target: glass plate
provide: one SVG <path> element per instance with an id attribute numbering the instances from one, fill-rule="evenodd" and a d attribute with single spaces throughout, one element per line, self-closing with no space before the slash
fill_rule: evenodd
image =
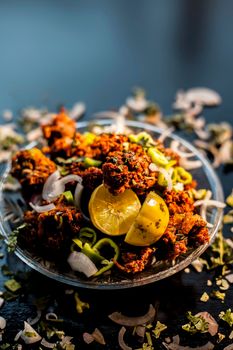
<path id="1" fill-rule="evenodd" d="M 75 273 L 67 269 L 58 268 L 55 264 L 45 260 L 26 250 L 19 247 L 16 248 L 15 253 L 19 258 L 29 266 L 39 272 L 49 277 L 61 282 L 78 287 L 97 289 L 117 289 L 130 288 L 151 283 L 170 276 L 185 268 L 208 248 L 208 243 L 195 249 L 190 250 L 185 254 L 179 257 L 175 262 L 167 261 L 159 261 L 144 271 L 133 276 L 127 276 L 120 272 L 116 274 L 103 276 L 93 279 L 87 279 L 81 274 Z M 199 159 L 202 163 L 202 167 L 192 171 L 193 176 L 198 182 L 198 187 L 209 189 L 213 192 L 213 199 L 220 201 L 224 201 L 222 188 L 219 179 L 210 164 L 202 154 L 190 143 L 176 135 L 172 134 L 166 140 L 165 144 L 169 145 L 171 140 L 177 140 L 189 151 L 195 154 L 195 159 Z M 0 230 L 4 237 L 6 242 L 14 226 L 11 221 L 6 217 L 6 207 L 9 214 L 9 199 L 20 200 L 20 191 L 17 192 L 3 191 L 3 185 L 10 170 L 10 163 L 8 163 L 3 171 L 0 182 Z M 208 215 L 208 221 L 214 225 L 210 232 L 210 243 L 213 242 L 222 218 L 223 210 L 221 209 L 212 208 Z M 127 121 L 126 124 L 130 129 L 136 133 L 146 129 L 152 136 L 157 137 L 161 134 L 161 130 L 151 125 L 134 121 Z M 78 129 L 81 133 L 87 130 L 94 124 L 89 122 L 78 122 Z M 110 126 L 113 120 L 100 120 L 94 122 L 95 125 L 106 126 Z M 20 202 L 18 210 L 18 226 L 20 222 L 20 211 L 23 212 L 25 203 Z M 27 148 L 35 147 L 35 143 L 27 146 Z"/>

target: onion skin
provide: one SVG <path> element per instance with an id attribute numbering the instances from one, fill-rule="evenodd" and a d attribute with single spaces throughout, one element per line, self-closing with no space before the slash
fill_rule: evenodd
<path id="1" fill-rule="evenodd" d="M 122 314 L 118 312 L 115 312 L 109 315 L 108 317 L 114 322 L 120 325 L 125 326 L 134 327 L 145 324 L 153 320 L 155 316 L 156 312 L 154 307 L 151 305 L 150 304 L 148 312 L 144 315 L 139 317 L 129 317 Z"/>
<path id="2" fill-rule="evenodd" d="M 127 346 L 125 342 L 124 341 L 124 335 L 126 331 L 125 327 L 122 327 L 119 332 L 118 337 L 118 341 L 119 345 L 122 350 L 134 350 L 131 347 Z"/>

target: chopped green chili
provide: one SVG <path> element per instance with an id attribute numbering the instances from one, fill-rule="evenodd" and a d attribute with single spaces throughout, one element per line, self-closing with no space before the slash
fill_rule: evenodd
<path id="1" fill-rule="evenodd" d="M 175 169 L 177 178 L 177 182 L 180 182 L 184 184 L 190 184 L 192 181 L 192 175 L 183 168 L 181 167 L 176 167 Z"/>
<path id="2" fill-rule="evenodd" d="M 101 161 L 87 157 L 85 157 L 84 160 L 84 165 L 86 168 L 93 167 L 99 167 L 102 163 Z"/>
<path id="3" fill-rule="evenodd" d="M 71 191 L 66 191 L 61 194 L 65 197 L 65 198 L 68 203 L 68 204 L 72 204 L 74 203 L 74 199 L 73 195 Z"/>
<path id="4" fill-rule="evenodd" d="M 148 149 L 148 154 L 151 158 L 153 163 L 160 166 L 164 166 L 168 165 L 169 162 L 165 155 L 160 151 L 157 149 L 152 147 Z"/>

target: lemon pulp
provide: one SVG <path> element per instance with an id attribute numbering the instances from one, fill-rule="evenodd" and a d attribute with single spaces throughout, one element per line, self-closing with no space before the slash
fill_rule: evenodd
<path id="1" fill-rule="evenodd" d="M 137 246 L 148 246 L 154 243 L 162 236 L 166 229 L 168 224 L 169 218 L 169 212 L 167 206 L 165 202 L 159 195 L 154 192 L 150 192 L 147 196 L 138 215 L 129 230 L 125 238 L 125 242 L 132 245 Z"/>
<path id="2" fill-rule="evenodd" d="M 133 223 L 139 212 L 141 207 L 141 204 L 136 194 L 130 189 L 116 196 L 112 195 L 104 185 L 101 185 L 95 189 L 91 196 L 89 203 L 89 212 L 91 220 L 94 226 L 104 233 L 108 235 L 115 236 L 125 234 L 129 229 Z"/>

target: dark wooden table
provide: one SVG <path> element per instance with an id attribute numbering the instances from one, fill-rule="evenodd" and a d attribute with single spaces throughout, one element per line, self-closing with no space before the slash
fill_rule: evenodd
<path id="1" fill-rule="evenodd" d="M 84 101 L 88 106 L 87 117 L 95 111 L 116 108 L 122 104 L 133 86 L 138 85 L 145 87 L 150 98 L 157 100 L 166 114 L 171 113 L 171 104 L 177 89 L 195 86 L 207 86 L 215 89 L 223 96 L 223 104 L 218 108 L 205 112 L 208 121 L 232 120 L 233 112 L 232 96 L 233 54 L 232 36 L 233 32 L 232 12 L 233 8 L 233 1 L 221 0 L 133 1 L 90 1 L 60 0 L 55 2 L 42 0 L 33 2 L 25 0 L 8 2 L 0 0 L 0 41 L 1 45 L 0 64 L 0 110 L 11 108 L 16 115 L 18 110 L 29 105 L 46 106 L 53 111 L 61 102 L 69 107 L 78 100 Z M 74 336 L 77 343 L 77 349 L 102 349 L 97 344 L 86 346 L 82 343 L 82 333 L 98 327 L 103 333 L 108 344 L 105 348 L 110 350 L 119 349 L 117 342 L 118 327 L 108 320 L 107 315 L 117 310 L 130 314 L 139 315 L 145 313 L 150 303 L 159 305 L 158 312 L 158 319 L 169 327 L 162 334 L 162 338 L 180 334 L 182 345 L 194 346 L 205 343 L 209 340 L 216 344 L 216 340 L 206 335 L 190 336 L 181 331 L 181 325 L 187 321 L 185 315 L 188 310 L 194 312 L 207 311 L 217 318 L 219 312 L 233 306 L 233 286 L 228 290 L 224 304 L 220 300 L 210 299 L 206 304 L 199 300 L 203 292 L 212 288 L 206 286 L 207 279 L 213 279 L 215 271 L 198 273 L 191 269 L 190 273 L 181 272 L 163 281 L 139 288 L 119 291 L 108 291 L 78 290 L 81 299 L 89 303 L 91 308 L 80 315 L 76 313 L 73 295 L 67 295 L 66 291 L 69 287 L 48 279 L 31 270 L 19 276 L 24 281 L 22 294 L 14 300 L 5 303 L 0 312 L 7 320 L 7 326 L 3 340 L 11 342 L 18 330 L 22 329 L 23 321 L 35 314 L 38 303 L 46 305 L 44 312 L 54 311 L 64 320 L 63 327 L 68 335 Z M 232 172 L 226 172 L 221 167 L 218 171 L 225 193 L 229 194 L 233 185 Z M 25 266 L 13 255 L 5 255 L 0 265 L 8 264 L 12 270 L 24 270 Z M 233 341 L 226 338 L 214 349 L 222 349 Z M 0 290 L 9 277 L 0 275 Z M 155 343 L 155 349 L 163 349 L 160 340 Z M 227 333 L 227 328 L 221 323 L 220 332 Z M 226 227 L 224 234 L 229 237 L 230 231 Z"/>

